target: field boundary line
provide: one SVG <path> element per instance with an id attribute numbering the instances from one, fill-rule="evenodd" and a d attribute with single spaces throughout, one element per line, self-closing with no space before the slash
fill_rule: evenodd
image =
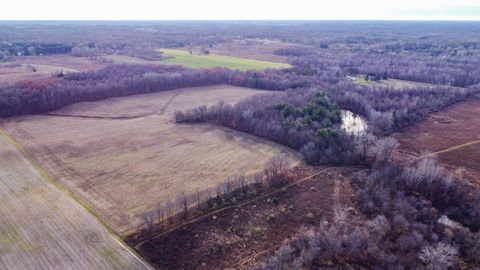
<path id="1" fill-rule="evenodd" d="M 136 244 L 135 247 L 137 250 L 142 245 L 150 241 L 158 238 L 189 225 L 197 222 L 205 218 L 222 212 L 231 209 L 236 208 L 240 208 L 246 205 L 278 193 L 286 190 L 291 187 L 292 187 L 309 180 L 319 175 L 331 170 L 346 168 L 357 168 L 355 167 L 349 167 L 341 166 L 339 167 L 328 167 L 321 170 L 311 175 L 301 179 L 293 183 L 291 183 L 280 188 L 259 196 L 245 201 L 238 204 L 231 205 L 223 208 L 218 209 L 188 221 L 168 230 L 157 234 L 152 237 L 152 238 L 144 240 Z"/>
<path id="2" fill-rule="evenodd" d="M 141 118 L 154 115 L 163 115 L 166 110 L 170 104 L 174 101 L 174 99 L 183 93 L 183 91 L 179 91 L 179 93 L 177 93 L 171 97 L 161 109 L 157 111 L 149 113 L 135 115 L 127 116 L 105 116 L 91 115 L 93 116 L 87 115 L 66 114 L 52 113 L 48 113 L 42 114 L 46 116 L 59 117 L 73 118 L 88 119 L 111 120 L 129 120 Z"/>
<path id="3" fill-rule="evenodd" d="M 0 129 L 0 136 L 13 145 L 32 165 L 39 173 L 41 175 L 41 179 L 53 185 L 64 193 L 80 205 L 89 213 L 106 229 L 110 236 L 143 265 L 148 269 L 153 270 L 154 268 L 149 264 L 131 248 L 123 242 L 123 240 L 105 223 L 91 206 L 84 202 L 79 198 L 71 191 L 59 183 L 52 177 L 36 162 L 32 159 L 24 148 L 16 141 Z"/>
<path id="4" fill-rule="evenodd" d="M 112 117 L 104 116 L 94 116 L 82 115 L 66 114 L 46 113 L 42 115 L 56 117 L 58 117 L 75 118 L 88 119 L 113 120 L 127 120 L 136 119 L 144 117 L 151 115 L 155 115 L 155 113 L 138 115 L 130 116 L 110 116 Z"/>
<path id="5" fill-rule="evenodd" d="M 49 112 L 42 114 L 46 116 L 60 117 L 73 118 L 88 119 L 111 120 L 129 120 L 141 118 L 149 116 L 158 115 L 163 115 L 169 106 L 179 95 L 183 94 L 184 91 L 179 89 L 174 89 L 169 91 L 179 92 L 174 94 L 174 95 L 168 99 L 166 103 L 158 110 L 153 112 L 135 115 L 127 116 L 107 116 L 89 115 L 67 114 L 55 113 L 51 113 Z M 158 92 L 164 92 L 163 90 Z"/>

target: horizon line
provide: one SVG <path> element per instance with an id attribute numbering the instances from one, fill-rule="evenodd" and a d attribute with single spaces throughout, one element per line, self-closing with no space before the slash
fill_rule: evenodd
<path id="1" fill-rule="evenodd" d="M 0 19 L 0 22 L 173 22 L 177 21 L 184 22 L 218 22 L 216 21 L 225 22 L 297 22 L 317 22 L 340 21 L 367 21 L 374 22 L 378 21 L 383 22 L 480 22 L 480 18 L 476 19 L 450 19 L 445 19 Z"/>

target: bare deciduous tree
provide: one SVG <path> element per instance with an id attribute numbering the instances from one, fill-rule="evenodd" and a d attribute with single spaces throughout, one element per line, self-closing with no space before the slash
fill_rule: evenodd
<path id="1" fill-rule="evenodd" d="M 377 140 L 372 150 L 375 156 L 376 163 L 383 165 L 391 162 L 392 160 L 392 155 L 397 148 L 398 148 L 399 144 L 397 140 L 391 137 L 387 137 Z"/>
<path id="2" fill-rule="evenodd" d="M 185 192 L 182 192 L 177 198 L 177 203 L 179 206 L 185 218 L 187 217 L 188 213 L 189 203 L 189 199 Z"/>
<path id="3" fill-rule="evenodd" d="M 151 213 L 148 213 L 144 214 L 142 218 L 144 222 L 144 224 L 146 228 L 148 237 L 150 238 L 154 231 L 155 225 L 155 215 L 152 211 Z"/>
<path id="4" fill-rule="evenodd" d="M 446 270 L 453 266 L 457 263 L 459 251 L 454 246 L 440 242 L 436 244 L 427 246 L 422 249 L 419 254 L 419 258 L 425 265 L 428 270 Z"/>

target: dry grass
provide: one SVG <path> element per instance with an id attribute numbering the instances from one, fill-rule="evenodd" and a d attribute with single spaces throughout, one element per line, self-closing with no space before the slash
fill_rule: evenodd
<path id="1" fill-rule="evenodd" d="M 450 167 L 455 174 L 465 178 L 478 187 L 480 187 L 480 139 L 478 143 L 470 145 L 457 149 L 447 152 L 442 153 L 438 155 L 440 161 Z"/>
<path id="2" fill-rule="evenodd" d="M 0 65 L 0 86 L 11 85 L 23 81 L 33 81 L 47 78 L 51 77 L 53 73 L 62 71 L 67 72 L 75 72 L 76 70 L 65 68 L 60 68 L 55 66 L 43 65 L 30 65 L 36 69 L 35 73 L 27 64 L 19 64 L 17 65 Z"/>
<path id="3" fill-rule="evenodd" d="M 55 55 L 53 56 L 24 56 L 15 58 L 15 61 L 10 62 L 0 63 L 0 86 L 8 85 L 23 81 L 31 81 L 48 78 L 55 72 L 72 72 L 92 70 L 98 69 L 106 65 L 103 63 L 83 57 L 75 57 L 64 55 Z M 36 71 L 35 72 L 29 67 L 34 67 Z"/>
<path id="4" fill-rule="evenodd" d="M 459 175 L 468 179 L 472 182 L 480 185 L 480 143 L 474 143 L 480 140 L 480 107 L 480 100 L 476 99 L 459 103 L 449 107 L 443 111 L 433 114 L 421 121 L 405 128 L 400 132 L 393 134 L 394 137 L 398 139 L 401 144 L 402 150 L 419 154 L 424 151 L 440 153 L 433 155 L 437 156 L 440 161 Z"/>
<path id="5" fill-rule="evenodd" d="M 85 71 L 98 69 L 106 65 L 100 61 L 94 60 L 87 57 L 76 57 L 68 55 L 61 55 L 35 56 L 27 56 L 17 57 L 13 63 L 27 64 L 36 65 L 42 65 L 55 66 L 60 68 L 64 68 L 71 69 L 79 71 Z"/>
<path id="6" fill-rule="evenodd" d="M 242 39 L 240 40 L 234 40 L 230 42 L 216 44 L 211 47 L 203 47 L 213 54 L 229 56 L 242 58 L 276 62 L 281 63 L 287 63 L 287 57 L 273 54 L 275 50 L 294 45 L 277 40 L 259 39 Z M 199 53 L 202 47 L 196 46 L 191 46 L 193 47 L 178 48 L 186 51 L 191 50 L 195 53 Z"/>
<path id="7" fill-rule="evenodd" d="M 162 61 L 167 64 L 181 65 L 190 68 L 211 68 L 220 67 L 244 71 L 251 70 L 262 70 L 272 68 L 287 68 L 292 66 L 287 64 L 268 61 L 264 61 L 253 59 L 235 57 L 217 54 L 200 55 L 195 53 L 190 53 L 184 50 L 170 49 L 159 49 L 160 52 L 167 56 L 171 57 Z"/>
<path id="8" fill-rule="evenodd" d="M 34 158 L 62 183 L 66 185 L 100 212 L 101 216 L 119 233 L 136 228 L 141 222 L 141 215 L 167 200 L 175 200 L 177 196 L 183 192 L 194 192 L 214 187 L 226 177 L 241 173 L 252 173 L 263 168 L 264 164 L 273 156 L 282 154 L 291 161 L 299 161 L 298 154 L 286 148 L 265 140 L 227 129 L 219 128 L 208 125 L 178 125 L 171 122 L 174 110 L 191 108 L 203 104 L 213 104 L 221 100 L 232 103 L 242 98 L 264 92 L 262 91 L 229 86 L 215 86 L 175 90 L 151 94 L 109 99 L 103 101 L 74 104 L 56 112 L 57 114 L 96 117 L 141 116 L 137 118 L 122 120 L 49 116 L 32 116 L 9 119 L 5 125 L 7 132 L 27 148 Z"/>
<path id="9" fill-rule="evenodd" d="M 113 61 L 113 63 L 118 64 L 155 64 L 160 65 L 165 64 L 161 62 L 163 61 L 157 60 L 147 60 L 136 57 L 129 56 L 123 55 L 106 55 L 101 57 L 105 58 L 105 59 Z"/>
<path id="10" fill-rule="evenodd" d="M 0 269 L 149 269 L 145 264 L 109 232 L 97 219 L 82 206 L 60 189 L 35 167 L 20 150 L 7 137 L 0 133 L 0 253 Z"/>
<path id="11" fill-rule="evenodd" d="M 372 85 L 377 86 L 392 87 L 398 89 L 406 89 L 418 87 L 427 88 L 438 88 L 439 86 L 444 87 L 446 86 L 440 85 L 439 85 L 428 83 L 419 82 L 404 80 L 389 78 L 385 80 L 371 81 L 369 81 L 365 80 L 364 75 L 359 75 L 355 77 L 355 82 L 362 85 Z M 349 78 L 352 80 L 352 77 Z M 460 88 L 458 87 L 453 87 L 456 88 Z"/>

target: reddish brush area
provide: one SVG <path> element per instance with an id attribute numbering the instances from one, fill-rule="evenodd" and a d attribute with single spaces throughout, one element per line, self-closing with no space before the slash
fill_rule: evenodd
<path id="1" fill-rule="evenodd" d="M 432 152 L 432 154 L 427 154 L 435 157 L 448 168 L 453 172 L 459 176 L 467 179 L 472 183 L 480 186 L 480 116 L 480 100 L 476 99 L 470 99 L 470 100 L 453 105 L 440 112 L 431 115 L 425 119 L 406 128 L 393 135 L 400 143 L 403 151 L 422 156 L 421 152 Z"/>
<path id="2" fill-rule="evenodd" d="M 352 193 L 347 179 L 353 169 L 337 168 L 324 169 L 311 167 L 296 167 L 283 178 L 290 184 L 301 181 L 298 185 L 292 185 L 287 188 L 269 196 L 258 195 L 259 200 L 250 200 L 246 204 L 239 202 L 237 207 L 233 207 L 211 215 L 207 214 L 204 218 L 173 231 L 156 237 L 139 245 L 133 240 L 129 240 L 132 246 L 137 245 L 138 251 L 154 265 L 160 269 L 222 269 L 226 268 L 241 269 L 252 265 L 260 259 L 266 256 L 271 256 L 284 240 L 293 236 L 305 227 L 317 227 L 322 220 L 330 220 L 333 214 L 333 206 L 337 204 L 352 205 Z M 319 174 L 305 181 L 301 180 L 314 174 Z"/>

